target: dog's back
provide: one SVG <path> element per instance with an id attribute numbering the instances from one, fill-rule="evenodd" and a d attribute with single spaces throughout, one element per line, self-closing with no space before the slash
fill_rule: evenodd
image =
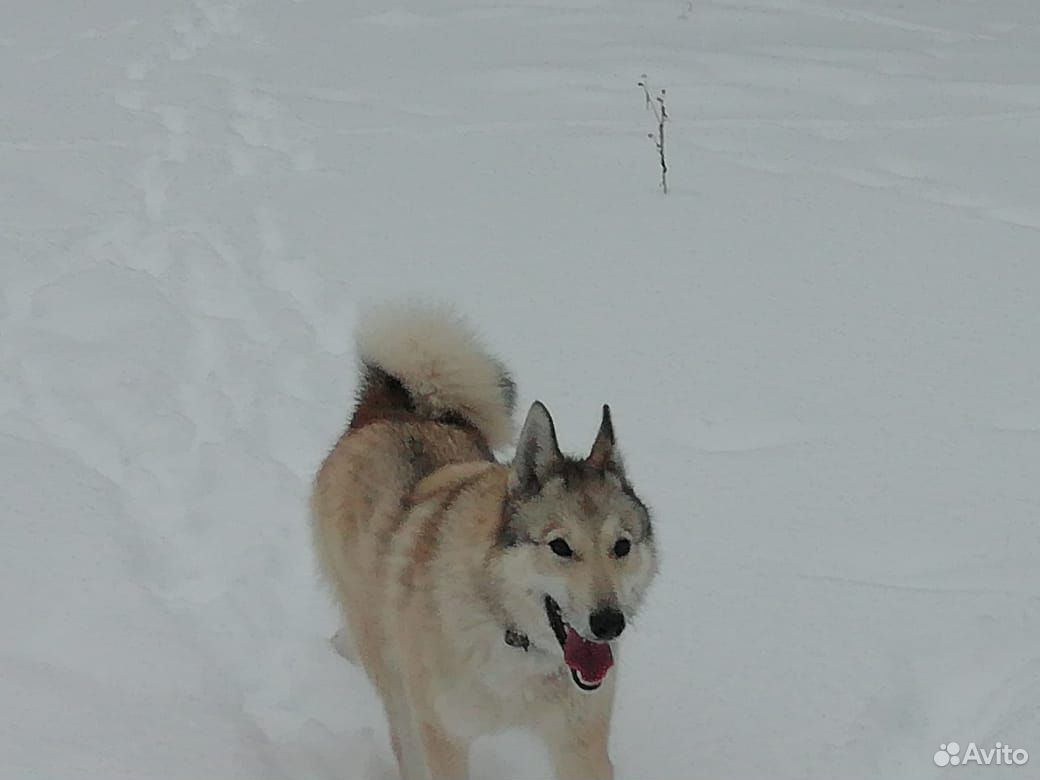
<path id="1" fill-rule="evenodd" d="M 355 650 L 378 686 L 384 685 L 385 664 L 380 658 L 385 629 L 382 610 L 395 568 L 387 560 L 410 530 L 402 527 L 411 503 L 452 487 L 493 463 L 492 449 L 509 442 L 514 394 L 513 383 L 500 363 L 485 352 L 471 332 L 448 312 L 426 307 L 380 310 L 362 323 L 357 338 L 362 374 L 357 405 L 349 425 L 318 473 L 312 501 L 315 543 L 321 568 L 344 610 Z M 412 496 L 421 481 L 421 496 Z"/>

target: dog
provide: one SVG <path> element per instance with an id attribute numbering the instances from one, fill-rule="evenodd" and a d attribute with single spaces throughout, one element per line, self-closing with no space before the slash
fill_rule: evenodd
<path id="1" fill-rule="evenodd" d="M 546 741 L 557 778 L 613 778 L 607 744 L 616 682 L 617 640 L 639 607 L 658 566 L 649 510 L 634 490 L 624 470 L 607 405 L 589 455 L 580 459 L 561 454 L 550 412 L 536 401 L 526 416 L 511 463 L 497 463 L 493 452 L 510 445 L 516 388 L 503 364 L 486 352 L 471 328 L 448 311 L 417 305 L 377 310 L 361 321 L 356 340 L 362 369 L 357 402 L 349 425 L 317 473 L 312 500 L 313 535 L 320 568 L 343 612 L 344 625 L 333 641 L 342 655 L 361 663 L 380 694 L 389 724 L 393 750 L 403 779 L 467 777 L 469 745 L 476 737 L 515 727 L 532 730 Z"/>

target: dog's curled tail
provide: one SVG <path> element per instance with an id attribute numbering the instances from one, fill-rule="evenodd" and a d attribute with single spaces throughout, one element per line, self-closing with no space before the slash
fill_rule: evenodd
<path id="1" fill-rule="evenodd" d="M 379 307 L 363 315 L 356 334 L 357 351 L 364 367 L 363 383 L 351 428 L 355 428 L 377 419 L 392 418 L 404 413 L 447 422 L 463 420 L 480 432 L 492 450 L 511 443 L 512 417 L 515 401 L 515 385 L 504 365 L 487 352 L 474 333 L 460 317 L 447 308 L 422 303 Z"/>

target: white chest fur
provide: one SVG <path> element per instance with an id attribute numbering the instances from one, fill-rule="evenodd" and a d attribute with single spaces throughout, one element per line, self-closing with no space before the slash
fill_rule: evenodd
<path id="1" fill-rule="evenodd" d="M 531 647 L 527 650 L 507 645 L 500 635 L 479 652 L 469 653 L 462 673 L 437 685 L 436 706 L 439 714 L 449 728 L 461 737 L 473 738 L 515 727 L 527 727 L 535 724 L 546 707 L 558 707 L 562 699 L 572 696 L 570 680 L 559 654 Z"/>

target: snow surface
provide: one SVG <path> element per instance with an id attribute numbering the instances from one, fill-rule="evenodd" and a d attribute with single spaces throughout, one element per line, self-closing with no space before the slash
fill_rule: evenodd
<path id="1" fill-rule="evenodd" d="M 328 647 L 337 618 L 314 576 L 305 509 L 310 477 L 345 422 L 354 385 L 351 327 L 361 304 L 416 295 L 457 302 L 516 372 L 523 402 L 546 400 L 568 449 L 587 448 L 606 400 L 636 483 L 654 509 L 665 561 L 648 607 L 627 639 L 612 745 L 619 776 L 689 778 L 944 778 L 931 759 L 941 742 L 1005 742 L 1034 752 L 1026 769 L 956 769 L 957 777 L 1036 776 L 1040 765 L 1040 182 L 1040 13 L 1035 0 L 312 0 L 308 2 L 66 1 L 12 5 L 0 30 L 0 590 L 0 774 L 12 777 L 158 778 L 395 777 L 379 703 L 363 676 Z M 475 776 L 544 776 L 548 759 L 530 738 L 510 735 L 477 743 Z M 672 194 L 663 197 L 638 78 L 667 89 Z"/>

